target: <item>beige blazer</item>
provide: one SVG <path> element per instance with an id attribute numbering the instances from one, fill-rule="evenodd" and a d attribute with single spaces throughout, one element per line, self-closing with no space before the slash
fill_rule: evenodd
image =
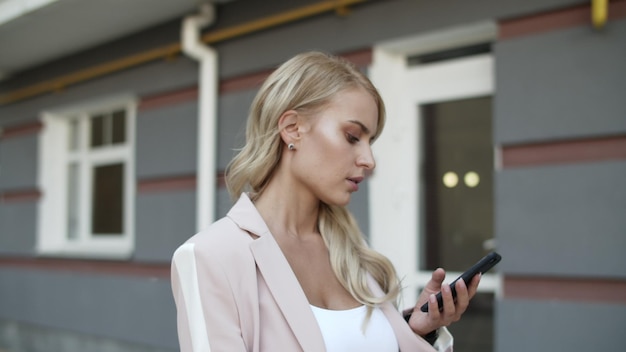
<path id="1" fill-rule="evenodd" d="M 177 322 L 180 347 L 182 352 L 237 351 L 271 352 L 278 351 L 325 351 L 323 337 L 308 301 L 291 268 L 264 221 L 247 195 L 243 194 L 226 216 L 191 238 L 177 249 L 173 255 L 171 276 L 173 293 L 177 308 Z M 392 326 L 398 341 L 401 351 L 436 351 L 428 343 L 414 334 L 392 304 L 386 303 L 380 307 Z M 369 285 L 374 292 L 383 293 L 372 278 Z"/>

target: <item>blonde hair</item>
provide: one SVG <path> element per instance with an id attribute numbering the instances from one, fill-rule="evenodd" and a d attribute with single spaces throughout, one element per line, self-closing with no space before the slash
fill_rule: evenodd
<path id="1" fill-rule="evenodd" d="M 228 189 L 234 200 L 243 192 L 249 191 L 253 200 L 263 192 L 279 162 L 283 147 L 278 128 L 278 119 L 285 111 L 294 110 L 303 113 L 315 111 L 324 107 L 338 93 L 347 89 L 359 87 L 365 89 L 374 99 L 378 108 L 378 129 L 374 138 L 381 133 L 385 120 L 385 108 L 381 97 L 369 79 L 352 64 L 344 59 L 319 52 L 308 52 L 293 57 L 278 68 L 269 76 L 261 87 L 252 104 L 247 122 L 246 137 L 246 144 L 228 165 L 225 176 Z M 330 205 L 320 202 L 318 221 L 318 228 L 329 251 L 332 269 L 344 288 L 359 302 L 370 307 L 386 301 L 396 301 L 400 288 L 396 272 L 391 263 L 387 258 L 367 247 L 356 221 L 345 207 Z M 382 297 L 375 297 L 367 285 L 367 274 L 371 274 L 386 294 Z"/>

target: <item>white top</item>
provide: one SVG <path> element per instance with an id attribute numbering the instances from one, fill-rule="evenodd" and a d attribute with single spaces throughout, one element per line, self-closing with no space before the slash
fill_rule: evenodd
<path id="1" fill-rule="evenodd" d="M 324 340 L 327 352 L 396 352 L 400 349 L 396 338 L 391 326 L 382 311 L 378 308 L 374 309 L 371 317 L 366 326 L 365 331 L 363 329 L 363 323 L 367 313 L 367 306 L 362 306 L 345 310 L 329 310 L 310 305 L 320 327 Z"/>

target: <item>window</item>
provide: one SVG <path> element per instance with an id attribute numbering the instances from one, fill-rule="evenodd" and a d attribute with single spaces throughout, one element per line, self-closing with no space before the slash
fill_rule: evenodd
<path id="1" fill-rule="evenodd" d="M 38 232 L 38 251 L 44 255 L 79 256 L 111 258 L 127 258 L 132 254 L 134 239 L 134 142 L 135 104 L 129 98 L 82 108 L 72 109 L 59 112 L 48 112 L 43 114 L 44 129 L 41 135 L 40 152 L 40 182 L 43 193 Z"/>

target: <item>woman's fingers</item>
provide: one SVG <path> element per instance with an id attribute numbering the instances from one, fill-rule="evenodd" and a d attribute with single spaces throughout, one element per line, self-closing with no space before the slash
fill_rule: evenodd
<path id="1" fill-rule="evenodd" d="M 452 295 L 451 288 L 447 285 L 443 285 L 442 289 L 443 313 L 442 319 L 443 324 L 447 326 L 451 324 L 455 319 L 456 313 L 456 309 L 454 299 Z"/>
<path id="2" fill-rule="evenodd" d="M 473 277 L 468 286 L 468 291 L 470 299 L 473 298 L 477 291 L 478 286 L 481 279 L 482 275 L 483 274 L 479 273 Z"/>
<path id="3" fill-rule="evenodd" d="M 469 304 L 470 298 L 471 298 L 469 294 L 468 289 L 463 280 L 459 280 L 455 285 L 456 293 L 457 291 L 457 296 L 455 308 L 455 316 L 454 321 L 458 321 L 467 308 Z"/>
<path id="4" fill-rule="evenodd" d="M 440 318 L 440 313 L 436 296 L 435 294 L 431 294 L 429 297 L 428 308 L 428 314 L 432 321 L 438 321 Z"/>
<path id="5" fill-rule="evenodd" d="M 441 283 L 445 272 L 442 270 L 435 274 L 429 283 L 431 287 L 423 292 L 422 298 L 426 295 L 428 302 L 428 313 L 424 315 L 418 315 L 414 318 L 412 318 L 414 327 L 412 327 L 414 331 L 426 330 L 428 329 L 432 330 L 442 326 L 448 326 L 456 321 L 460 320 L 469 305 L 471 299 L 476 294 L 481 275 L 477 275 L 467 284 L 462 280 L 458 280 L 455 284 L 456 298 L 452 298 L 452 291 L 449 285 Z M 442 296 L 442 302 L 443 308 L 440 312 L 436 297 L 433 291 L 438 285 Z M 421 316 L 424 320 L 417 319 L 417 316 Z M 418 310 L 421 304 L 418 304 L 415 309 Z M 416 322 L 420 320 L 421 323 Z"/>

